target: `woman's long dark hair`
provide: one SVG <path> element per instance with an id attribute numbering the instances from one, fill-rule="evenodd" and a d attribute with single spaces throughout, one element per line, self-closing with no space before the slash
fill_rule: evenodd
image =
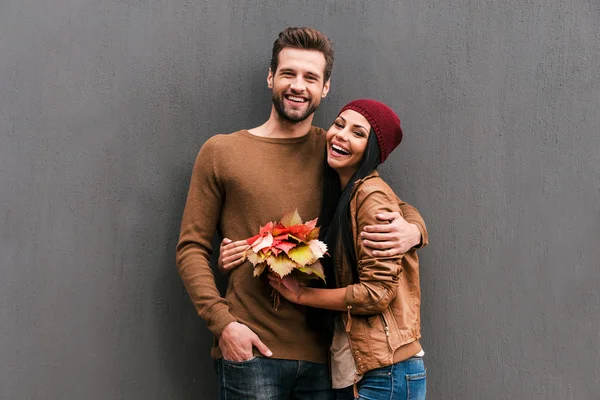
<path id="1" fill-rule="evenodd" d="M 327 152 L 325 152 L 325 167 L 322 194 L 322 203 L 320 217 L 320 232 L 319 239 L 327 243 L 329 256 L 321 260 L 325 272 L 327 288 L 336 288 L 335 265 L 337 256 L 341 256 L 344 263 L 352 266 L 353 280 L 358 282 L 357 257 L 355 252 L 350 215 L 350 200 L 355 183 L 359 180 L 364 178 L 376 170 L 380 162 L 380 151 L 375 132 L 371 129 L 364 154 L 358 169 L 353 175 L 342 191 L 339 175 L 336 170 L 330 167 L 327 162 Z M 309 318 L 309 324 L 324 331 L 331 339 L 334 329 L 335 312 L 322 309 L 316 309 L 308 315 L 315 313 L 314 318 Z"/>

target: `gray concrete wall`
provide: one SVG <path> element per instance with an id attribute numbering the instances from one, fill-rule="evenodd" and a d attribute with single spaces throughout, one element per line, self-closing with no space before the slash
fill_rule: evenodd
<path id="1" fill-rule="evenodd" d="M 210 135 L 258 125 L 269 116 L 269 94 L 265 82 L 271 43 L 286 25 L 309 25 L 323 30 L 335 40 L 337 51 L 331 94 L 317 114 L 317 124 L 327 125 L 341 105 L 352 98 L 370 96 L 392 103 L 402 117 L 406 140 L 382 170 L 399 194 L 420 209 L 430 227 L 431 245 L 422 252 L 423 325 L 430 399 L 600 399 L 600 388 L 600 16 L 600 6 L 596 0 L 418 1 L 301 1 L 297 2 L 251 1 L 4 0 L 0 4 L 0 399 L 214 399 L 214 374 L 209 356 L 210 336 L 190 304 L 174 267 L 174 250 L 191 167 L 198 148 Z"/>

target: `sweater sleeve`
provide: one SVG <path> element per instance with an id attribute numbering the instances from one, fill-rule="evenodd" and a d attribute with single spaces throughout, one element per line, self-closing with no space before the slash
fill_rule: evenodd
<path id="1" fill-rule="evenodd" d="M 180 236 L 176 251 L 176 260 L 179 273 L 190 297 L 199 314 L 206 322 L 210 331 L 218 337 L 227 325 L 237 320 L 230 314 L 228 301 L 221 297 L 216 285 L 210 262 L 212 250 L 211 242 L 217 229 L 224 194 L 215 171 L 214 152 L 218 137 L 213 137 L 206 142 L 199 152 L 194 165 L 188 194 L 181 225 Z"/>
<path id="2" fill-rule="evenodd" d="M 359 282 L 346 287 L 345 306 L 351 306 L 350 311 L 357 314 L 374 314 L 383 312 L 395 297 L 401 271 L 402 255 L 387 257 L 373 257 L 366 249 L 361 240 L 356 240 L 355 244 Z M 356 212 L 357 232 L 361 232 L 365 225 L 376 224 L 376 213 L 400 211 L 397 199 L 391 190 L 387 190 L 376 185 L 364 184 L 356 193 Z"/>
<path id="3" fill-rule="evenodd" d="M 411 205 L 405 202 L 399 198 L 396 199 L 400 208 L 401 213 L 406 221 L 411 224 L 415 224 L 418 228 L 421 234 L 421 242 L 413 248 L 422 248 L 428 245 L 428 234 L 425 223 L 423 219 L 417 209 Z"/>

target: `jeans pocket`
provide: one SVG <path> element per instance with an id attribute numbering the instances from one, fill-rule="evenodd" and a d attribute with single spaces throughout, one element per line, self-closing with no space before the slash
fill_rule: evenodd
<path id="1" fill-rule="evenodd" d="M 256 356 L 254 356 L 247 360 L 240 361 L 226 360 L 224 357 L 222 360 L 224 364 L 236 366 L 240 366 L 251 363 L 257 360 L 259 358 Z"/>
<path id="2" fill-rule="evenodd" d="M 406 374 L 407 396 L 407 400 L 425 400 L 426 396 L 426 371 L 414 374 Z"/>

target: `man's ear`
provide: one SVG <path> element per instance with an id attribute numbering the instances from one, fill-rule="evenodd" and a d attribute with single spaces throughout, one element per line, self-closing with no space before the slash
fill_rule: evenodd
<path id="1" fill-rule="evenodd" d="M 273 87 L 273 74 L 271 68 L 269 68 L 268 77 L 267 75 L 267 80 L 268 88 L 272 89 Z"/>
<path id="2" fill-rule="evenodd" d="M 329 78 L 325 83 L 323 88 L 322 97 L 323 98 L 325 98 L 327 95 L 329 91 L 330 87 L 330 83 L 331 79 Z"/>

